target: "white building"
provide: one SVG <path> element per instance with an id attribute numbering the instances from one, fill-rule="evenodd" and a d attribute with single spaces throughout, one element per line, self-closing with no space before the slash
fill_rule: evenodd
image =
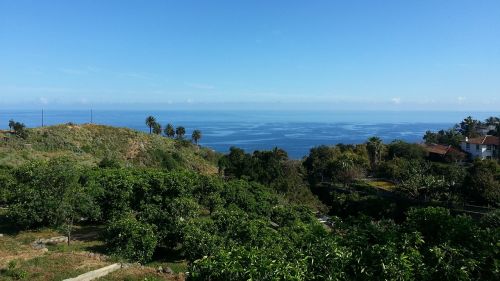
<path id="1" fill-rule="evenodd" d="M 488 136 L 482 136 L 475 138 L 467 138 L 467 136 L 463 142 L 462 140 L 461 146 L 462 150 L 470 154 L 472 158 L 489 159 L 498 159 L 500 142 L 499 137 L 487 135 Z"/>

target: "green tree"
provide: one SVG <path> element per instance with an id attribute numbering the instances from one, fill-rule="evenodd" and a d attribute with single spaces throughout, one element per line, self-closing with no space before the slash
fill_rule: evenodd
<path id="1" fill-rule="evenodd" d="M 175 130 L 173 125 L 169 123 L 165 128 L 164 132 L 167 137 L 173 138 L 175 135 Z"/>
<path id="2" fill-rule="evenodd" d="M 14 126 L 16 122 L 12 119 L 10 119 L 8 125 L 11 132 L 13 131 Z"/>
<path id="3" fill-rule="evenodd" d="M 426 144 L 435 144 L 439 143 L 438 136 L 437 134 L 429 130 L 427 131 L 426 131 L 424 136 L 423 137 L 424 140 Z"/>
<path id="4" fill-rule="evenodd" d="M 17 136 L 24 139 L 25 138 L 27 137 L 27 132 L 26 127 L 24 123 L 17 122 L 11 119 L 10 121 L 9 119 L 9 125 L 10 131 L 14 133 Z"/>
<path id="5" fill-rule="evenodd" d="M 113 220 L 108 223 L 105 235 L 106 244 L 112 253 L 118 256 L 134 261 L 142 263 L 148 262 L 152 257 L 157 245 L 156 228 L 149 224 L 138 221 L 131 213 L 122 218 Z"/>
<path id="6" fill-rule="evenodd" d="M 177 136 L 178 139 L 183 139 L 186 131 L 185 132 L 185 128 L 181 126 L 180 126 L 176 128 L 175 132 Z"/>
<path id="7" fill-rule="evenodd" d="M 423 159 L 426 155 L 425 149 L 421 146 L 417 144 L 411 143 L 406 142 L 401 140 L 395 140 L 388 145 L 388 156 L 387 154 L 388 159 L 393 159 L 397 157 L 401 158 L 412 159 Z"/>
<path id="8" fill-rule="evenodd" d="M 352 153 L 346 152 L 332 161 L 331 161 L 329 165 L 333 179 L 342 183 L 346 187 L 356 179 L 362 176 L 362 170 L 360 166 L 355 162 L 355 157 Z"/>
<path id="9" fill-rule="evenodd" d="M 8 216 L 16 222 L 20 227 L 28 228 L 46 226 L 64 227 L 69 239 L 67 240 L 69 244 L 74 221 L 81 218 L 88 218 L 92 219 L 98 217 L 100 209 L 94 200 L 89 190 L 81 186 L 80 182 L 81 176 L 81 170 L 74 162 L 66 158 L 59 158 L 46 162 L 31 162 L 24 165 L 14 171 L 15 178 L 18 184 L 13 196 L 13 204 L 9 207 Z"/>
<path id="10" fill-rule="evenodd" d="M 322 145 L 317 147 L 311 148 L 310 152 L 308 156 L 304 161 L 303 164 L 307 171 L 309 183 L 314 186 L 318 183 L 325 181 L 328 177 L 330 171 L 328 165 L 332 160 L 340 154 L 340 151 L 325 145 Z"/>
<path id="11" fill-rule="evenodd" d="M 150 133 L 151 135 L 152 133 L 152 131 L 154 127 L 157 122 L 156 123 L 156 118 L 152 116 L 148 116 L 145 121 L 146 125 L 149 127 Z"/>
<path id="12" fill-rule="evenodd" d="M 458 124 L 456 126 L 462 135 L 471 138 L 479 136 L 477 129 L 481 124 L 481 122 L 472 118 L 473 117 L 469 116 L 468 117 Z"/>
<path id="13" fill-rule="evenodd" d="M 202 135 L 201 131 L 196 129 L 192 133 L 192 140 L 196 143 L 194 144 L 198 145 L 198 141 L 201 139 Z"/>
<path id="14" fill-rule="evenodd" d="M 369 137 L 367 144 L 367 148 L 369 155 L 370 163 L 372 170 L 375 170 L 377 165 L 381 161 L 383 148 L 383 144 L 381 139 L 377 137 L 371 137 L 370 139 Z"/>
<path id="15" fill-rule="evenodd" d="M 485 124 L 488 125 L 495 125 L 499 123 L 500 123 L 500 118 L 498 117 L 490 116 L 492 117 L 488 117 L 485 121 Z"/>
<path id="16" fill-rule="evenodd" d="M 470 167 L 464 183 L 463 192 L 467 197 L 473 200 L 498 206 L 500 199 L 500 166 L 496 161 L 490 160 L 482 160 L 476 159 L 471 167 Z"/>
<path id="17" fill-rule="evenodd" d="M 155 122 L 153 126 L 153 133 L 159 135 L 162 133 L 162 128 L 160 124 Z"/>

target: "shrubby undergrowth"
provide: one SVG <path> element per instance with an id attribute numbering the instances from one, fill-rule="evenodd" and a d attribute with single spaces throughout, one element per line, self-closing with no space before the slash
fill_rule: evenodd
<path id="1" fill-rule="evenodd" d="M 52 226 L 67 223 L 67 218 L 75 217 L 107 225 L 105 234 L 106 244 L 111 252 L 124 258 L 147 263 L 159 248 L 176 249 L 189 261 L 189 280 L 441 280 L 497 280 L 499 272 L 498 255 L 498 243 L 500 235 L 497 219 L 493 214 L 478 222 L 464 216 L 453 216 L 443 208 L 425 208 L 411 209 L 403 220 L 397 223 L 384 214 L 376 219 L 347 211 L 340 217 L 332 217 L 328 227 L 319 222 L 310 208 L 290 203 L 268 186 L 244 180 L 223 180 L 216 176 L 205 176 L 190 172 L 168 172 L 156 169 L 106 168 L 85 168 L 67 160 L 56 161 L 31 163 L 13 170 L 1 177 L 14 191 L 9 197 L 9 218 L 21 227 Z M 79 190 L 78 201 L 66 201 L 67 191 Z M 74 208 L 81 205 L 92 208 Z"/>

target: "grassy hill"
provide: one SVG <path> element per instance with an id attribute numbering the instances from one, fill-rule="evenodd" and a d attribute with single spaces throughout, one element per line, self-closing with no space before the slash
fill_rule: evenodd
<path id="1" fill-rule="evenodd" d="M 46 159 L 59 156 L 68 156 L 73 157 L 82 163 L 90 165 L 97 165 L 104 159 L 110 159 L 119 163 L 124 166 L 134 166 L 163 167 L 168 169 L 185 168 L 207 174 L 212 174 L 217 172 L 216 162 L 218 157 L 216 153 L 206 148 L 200 148 L 186 141 L 179 141 L 156 135 L 151 135 L 130 129 L 91 124 L 78 125 L 70 124 L 28 129 L 27 137 L 23 139 L 12 134 L 7 131 L 0 131 L 0 166 L 6 166 L 15 167 L 29 160 L 40 159 Z"/>

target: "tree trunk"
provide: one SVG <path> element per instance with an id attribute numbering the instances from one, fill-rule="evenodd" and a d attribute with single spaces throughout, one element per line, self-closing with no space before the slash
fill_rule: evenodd
<path id="1" fill-rule="evenodd" d="M 70 246 L 71 234 L 72 227 L 73 223 L 73 219 L 71 218 L 68 223 L 67 228 L 67 245 Z"/>

